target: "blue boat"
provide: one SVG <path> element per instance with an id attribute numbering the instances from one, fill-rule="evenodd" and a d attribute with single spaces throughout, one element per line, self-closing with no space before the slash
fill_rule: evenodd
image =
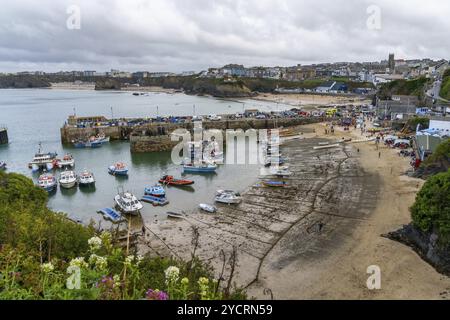
<path id="1" fill-rule="evenodd" d="M 145 188 L 145 195 L 155 196 L 160 197 L 165 197 L 166 193 L 164 187 L 160 185 L 156 185 L 148 188 Z"/>
<path id="2" fill-rule="evenodd" d="M 56 190 L 57 185 L 57 181 L 54 175 L 48 173 L 40 176 L 38 180 L 38 186 L 43 189 L 50 193 Z"/>
<path id="3" fill-rule="evenodd" d="M 73 142 L 73 144 L 75 148 L 99 148 L 102 146 L 102 142 L 97 140 L 93 141 L 77 141 Z"/>
<path id="4" fill-rule="evenodd" d="M 158 206 L 163 206 L 168 204 L 170 202 L 164 197 L 160 197 L 148 195 L 144 195 L 141 200 L 141 201 L 150 203 L 154 205 L 155 206 L 160 205 Z"/>
<path id="5" fill-rule="evenodd" d="M 105 208 L 98 211 L 98 212 L 102 214 L 105 219 L 110 220 L 114 223 L 117 223 L 123 221 L 123 218 L 121 214 L 111 208 Z"/>
<path id="6" fill-rule="evenodd" d="M 283 187 L 287 186 L 287 183 L 283 181 L 264 181 L 263 184 L 264 185 L 268 187 Z"/>
<path id="7" fill-rule="evenodd" d="M 194 165 L 190 164 L 192 165 L 183 165 L 183 171 L 186 173 L 213 173 L 216 171 L 217 167 L 217 165 L 213 164 L 208 164 Z"/>
<path id="8" fill-rule="evenodd" d="M 114 165 L 113 165 L 108 168 L 108 172 L 112 175 L 123 176 L 127 176 L 128 174 L 128 170 L 127 166 L 123 163 L 121 162 L 119 162 Z"/>

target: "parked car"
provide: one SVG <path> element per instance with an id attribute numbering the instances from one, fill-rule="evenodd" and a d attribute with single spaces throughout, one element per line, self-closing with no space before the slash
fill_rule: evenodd
<path id="1" fill-rule="evenodd" d="M 222 117 L 220 116 L 218 116 L 214 114 L 208 116 L 208 120 L 214 121 L 218 121 L 222 119 Z"/>

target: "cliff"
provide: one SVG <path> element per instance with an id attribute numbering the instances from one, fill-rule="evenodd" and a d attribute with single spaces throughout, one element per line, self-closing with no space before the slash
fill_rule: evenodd
<path id="1" fill-rule="evenodd" d="M 121 85 L 120 81 L 113 79 L 100 79 L 102 80 L 97 80 L 95 86 L 95 90 L 121 90 Z"/>
<path id="2" fill-rule="evenodd" d="M 46 88 L 51 86 L 50 82 L 44 77 L 24 75 L 25 76 L 9 75 L 4 76 L 0 76 L 0 88 Z"/>

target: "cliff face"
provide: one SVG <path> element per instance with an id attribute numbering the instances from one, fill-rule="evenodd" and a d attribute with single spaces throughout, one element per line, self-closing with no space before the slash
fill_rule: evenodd
<path id="1" fill-rule="evenodd" d="M 95 90 L 121 90 L 121 85 L 120 81 L 113 79 L 104 79 L 96 81 L 95 88 Z"/>
<path id="2" fill-rule="evenodd" d="M 50 82 L 49 82 L 44 78 L 36 76 L 12 76 L 9 75 L 5 76 L 0 76 L 0 88 L 46 88 L 51 86 Z"/>

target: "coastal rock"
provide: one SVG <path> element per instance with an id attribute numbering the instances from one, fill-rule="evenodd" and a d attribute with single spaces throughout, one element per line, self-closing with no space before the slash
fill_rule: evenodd
<path id="1" fill-rule="evenodd" d="M 425 233 L 420 230 L 410 223 L 409 225 L 404 225 L 402 229 L 392 232 L 383 236 L 389 239 L 402 243 L 410 247 L 421 256 L 421 258 L 431 265 L 439 272 L 450 277 L 450 247 L 443 247 L 439 245 L 438 236 L 435 232 Z"/>
<path id="2" fill-rule="evenodd" d="M 25 76 L 9 75 L 4 76 L 0 76 L 0 88 L 46 88 L 51 86 L 50 82 L 49 82 L 44 78 L 36 76 L 31 76 L 27 75 Z"/>
<path id="3" fill-rule="evenodd" d="M 121 82 L 113 79 L 103 79 L 101 80 L 96 81 L 95 88 L 95 90 L 121 90 Z"/>

